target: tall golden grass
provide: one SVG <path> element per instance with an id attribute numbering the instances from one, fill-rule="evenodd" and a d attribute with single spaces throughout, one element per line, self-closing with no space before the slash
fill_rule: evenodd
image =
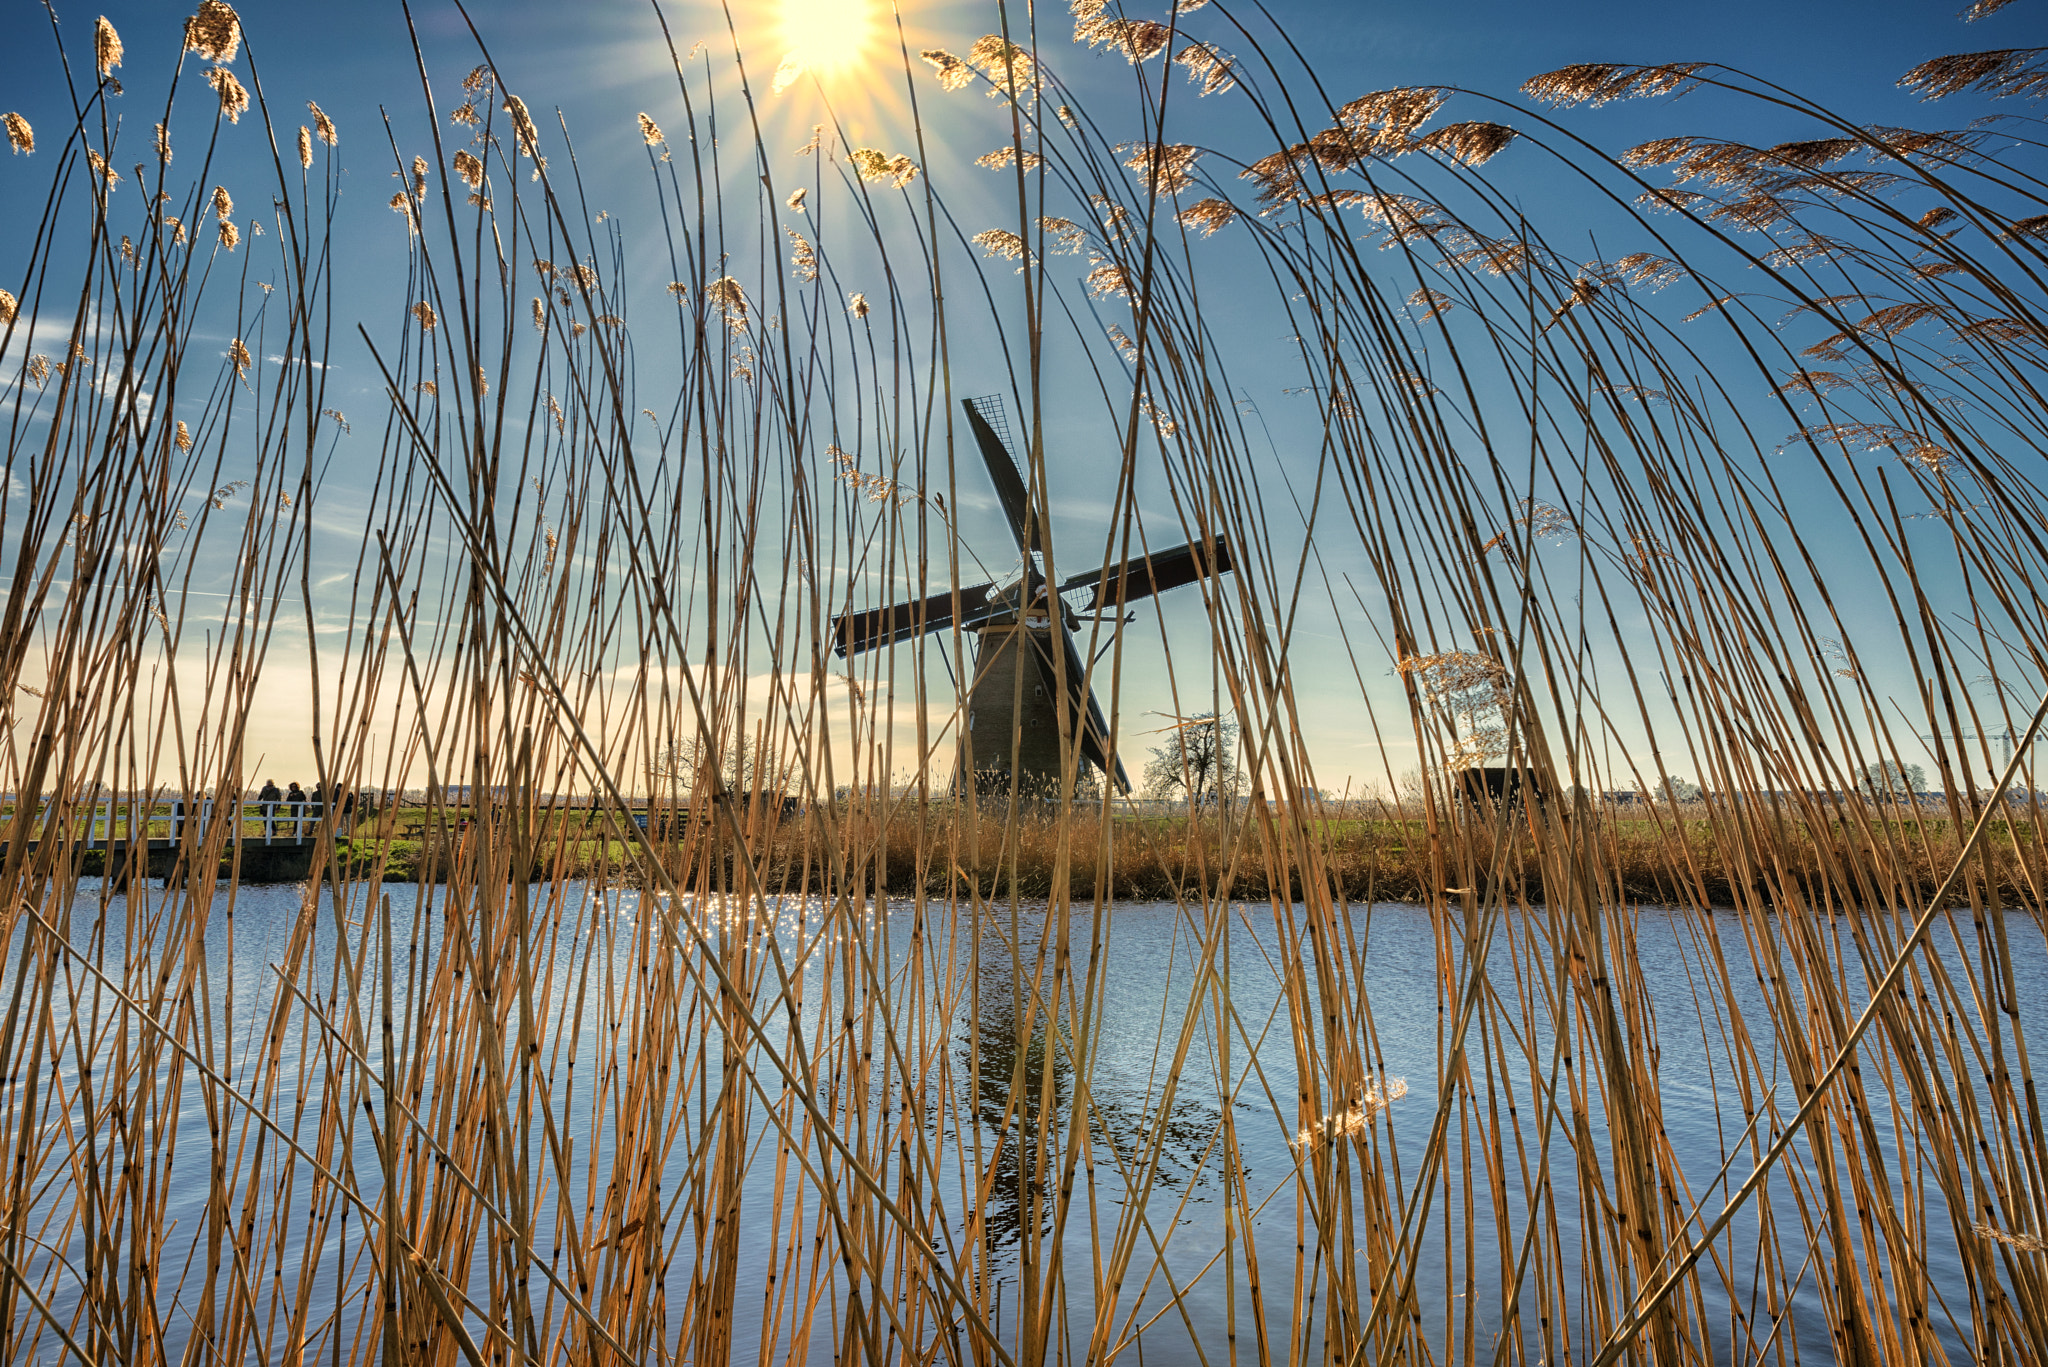
<path id="1" fill-rule="evenodd" d="M 207 0 L 168 53 L 96 28 L 69 119 L 5 120 L 47 194 L 31 249 L 0 297 L 8 421 L 0 786 L 51 802 L 39 841 L 15 821 L 0 862 L 8 959 L 0 1031 L 0 1357 L 8 1361 L 1101 1362 L 1154 1350 L 1206 1362 L 2033 1361 L 2048 1353 L 2048 1165 L 2019 976 L 2041 934 L 2040 808 L 2005 800 L 2042 719 L 2041 201 L 2026 138 L 1870 127 L 1710 64 L 1575 67 L 1533 79 L 1520 106 L 1431 86 L 1330 97 L 1287 40 L 1223 6 L 1146 18 L 1080 0 L 1071 44 L 1003 6 L 968 52 L 899 53 L 918 112 L 986 90 L 1010 144 L 972 171 L 821 127 L 799 158 L 758 131 L 759 66 L 675 47 L 676 97 L 601 135 L 644 156 L 664 231 L 629 240 L 592 212 L 578 154 L 539 92 L 509 90 L 483 36 L 458 87 L 419 51 L 421 113 L 388 147 L 411 272 L 361 312 L 334 284 L 340 133 L 309 92 L 265 90 L 256 37 Z M 952 514 L 981 477 L 954 424 L 963 356 L 1000 354 L 1041 519 L 1054 353 L 1091 356 L 1122 451 L 1102 543 L 1064 549 L 1082 567 L 1208 534 L 1237 547 L 1238 573 L 1199 590 L 1206 648 L 1172 660 L 1173 711 L 1228 710 L 1243 726 L 1244 801 L 1210 819 L 1120 821 L 1105 797 L 1030 804 L 950 795 L 955 693 L 972 639 L 832 661 L 830 617 L 977 573 Z M 312 880 L 271 961 L 251 966 L 224 823 L 187 837 L 185 882 L 83 886 L 76 815 L 104 792 L 238 795 L 255 779 L 247 731 L 281 658 L 305 664 L 322 786 L 425 789 L 435 883 L 397 887 L 323 831 Z M 1307 608 L 1345 619 L 1360 716 L 1424 763 L 1412 800 L 1367 812 L 1321 806 L 1297 673 Z M 1256 453 L 1214 319 L 1250 278 L 1294 325 L 1322 446 L 1278 465 Z M 1116 898 L 1170 901 L 1190 974 L 1160 1008 L 1138 1105 L 1101 1063 L 1125 969 Z M 1554 107 L 1690 90 L 1775 111 L 1795 140 L 1764 149 L 1693 137 L 1602 155 Z M 1575 179 L 1636 234 L 1613 259 L 1581 264 L 1554 246 L 1577 229 L 1524 221 L 1486 167 L 1519 156 Z M 1434 1019 L 1397 1019 L 1353 903 L 1399 897 L 1428 908 Z M 2037 51 L 1931 61 L 1906 82 L 1931 96 L 2039 91 Z M 130 184 L 117 67 L 130 84 L 205 82 L 216 99 L 166 114 Z M 1451 797 L 1450 768 L 1501 755 L 1555 801 L 1480 811 Z M 1909 759 L 1932 736 L 1940 811 L 1851 797 L 1875 761 Z M 1241 100 L 1258 145 L 1210 149 L 1168 140 L 1186 100 Z M 1059 74 L 1093 47 L 1128 59 L 1133 103 L 1092 114 Z M 1647 903 L 1678 927 L 1691 995 L 1659 1000 L 1640 948 Z M 1713 1086 L 1727 1120 L 1711 1152 L 1680 1151 L 1665 1094 Z M 1132 637 L 1095 622 L 1081 653 L 1119 728 Z M 327 398 L 327 362 L 342 353 L 379 374 L 387 409 L 345 417 Z M 1619 812 L 1586 793 L 1666 783 L 1682 766 L 1713 800 Z M 955 174 L 1011 178 L 1002 224 L 956 218 Z M 217 185 L 217 152 L 267 146 L 269 184 Z M 340 592 L 318 506 L 363 528 Z M 1435 1077 L 1390 1079 L 1389 1050 L 1430 1029 Z M 595 826 L 569 839 L 555 793 L 594 794 Z M 1701 1079 L 1659 1071 L 1678 1040 L 1711 1061 Z M 367 475 L 343 497 L 327 487 L 336 449 Z M 1277 1007 L 1262 1021 L 1237 993 L 1261 973 Z"/>

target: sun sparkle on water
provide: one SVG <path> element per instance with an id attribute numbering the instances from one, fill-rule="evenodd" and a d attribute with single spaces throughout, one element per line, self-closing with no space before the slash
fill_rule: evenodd
<path id="1" fill-rule="evenodd" d="M 781 38 L 785 54 L 774 84 L 778 91 L 806 74 L 827 81 L 863 65 L 879 32 L 878 7 L 872 0 L 780 0 Z"/>

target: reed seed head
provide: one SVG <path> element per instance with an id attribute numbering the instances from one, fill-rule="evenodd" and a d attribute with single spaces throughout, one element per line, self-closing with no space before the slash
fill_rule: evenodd
<path id="1" fill-rule="evenodd" d="M 856 319 L 866 319 L 871 309 L 864 293 L 854 292 L 848 297 L 848 312 Z"/>
<path id="2" fill-rule="evenodd" d="M 109 20 L 103 15 L 96 21 L 94 41 L 97 73 L 103 79 L 107 78 L 115 68 L 122 64 L 123 45 L 117 32 Z"/>
<path id="3" fill-rule="evenodd" d="M 1235 87 L 1235 60 L 1211 44 L 1190 41 L 1173 60 L 1186 71 L 1191 82 L 1199 87 L 1199 95 L 1204 97 L 1229 91 Z"/>
<path id="4" fill-rule="evenodd" d="M 936 48 L 922 51 L 921 58 L 935 68 L 938 81 L 942 89 L 950 91 L 965 87 L 973 81 L 974 69 L 964 61 L 945 50 Z"/>
<path id="5" fill-rule="evenodd" d="M 429 167 L 423 156 L 416 155 L 412 165 L 412 194 L 416 200 L 423 200 L 426 193 Z"/>
<path id="6" fill-rule="evenodd" d="M 1018 260 L 1029 259 L 1025 241 L 1017 234 L 1001 229 L 990 229 L 974 234 L 971 240 L 983 249 L 986 256 L 992 259 Z"/>
<path id="7" fill-rule="evenodd" d="M 918 176 L 919 168 L 905 155 L 891 156 L 875 148 L 857 148 L 849 156 L 861 178 L 868 181 L 889 180 L 892 188 L 900 188 Z"/>
<path id="8" fill-rule="evenodd" d="M 1496 239 L 1468 233 L 1453 242 L 1445 264 L 1469 268 L 1475 267 L 1495 275 L 1519 274 L 1529 268 L 1534 258 L 1534 250 L 1526 243 L 1518 240 Z"/>
<path id="9" fill-rule="evenodd" d="M 33 128 L 21 113 L 11 111 L 4 114 L 4 123 L 12 154 L 28 153 L 32 154 L 35 149 Z"/>
<path id="10" fill-rule="evenodd" d="M 306 125 L 301 125 L 298 130 L 297 147 L 298 156 L 302 169 L 312 167 L 312 138 L 311 131 Z"/>
<path id="11" fill-rule="evenodd" d="M 818 277 L 818 268 L 814 250 L 806 238 L 792 229 L 785 228 L 786 232 L 791 241 L 791 261 L 793 272 L 800 281 L 807 283 L 815 282 Z"/>
<path id="12" fill-rule="evenodd" d="M 1095 47 L 1108 46 L 1123 52 L 1131 64 L 1137 65 L 1164 50 L 1173 32 L 1168 26 L 1148 20 L 1111 19 L 1106 16 L 1107 0 L 1076 0 L 1071 9 L 1075 17 L 1074 40 Z"/>
<path id="13" fill-rule="evenodd" d="M 1897 85 L 1920 95 L 1923 100 L 1936 100 L 1977 86 L 1993 97 L 2017 96 L 2038 97 L 2048 93 L 2048 65 L 2042 62 L 2048 48 L 2007 49 L 1945 56 L 1917 65 L 1900 78 Z"/>
<path id="14" fill-rule="evenodd" d="M 224 187 L 216 186 L 211 196 L 211 208 L 218 221 L 226 222 L 232 215 L 234 208 L 232 199 Z"/>
<path id="15" fill-rule="evenodd" d="M 1084 282 L 1091 295 L 1098 298 L 1122 297 L 1129 298 L 1132 292 L 1132 283 L 1126 269 L 1119 265 L 1105 262 L 1097 265 L 1085 277 Z"/>
<path id="16" fill-rule="evenodd" d="M 217 66 L 207 70 L 206 79 L 218 95 L 221 113 L 232 123 L 238 123 L 241 115 L 249 106 L 249 95 L 232 71 L 225 67 Z"/>
<path id="17" fill-rule="evenodd" d="M 965 59 L 969 66 L 981 71 L 991 84 L 990 97 L 999 97 L 1009 93 L 1013 82 L 1017 94 L 1027 93 L 1035 68 L 1029 52 L 1017 44 L 1006 42 L 999 34 L 988 34 L 977 40 L 971 47 Z"/>
<path id="18" fill-rule="evenodd" d="M 4 289 L 0 289 L 0 326 L 12 325 L 18 314 L 18 300 L 12 292 Z"/>
<path id="19" fill-rule="evenodd" d="M 241 39 L 239 19 L 234 10 L 222 0 L 202 0 L 197 13 L 187 19 L 185 27 L 185 49 L 199 54 L 204 60 L 225 64 L 235 61 Z"/>
<path id="20" fill-rule="evenodd" d="M 1135 144 L 1123 165 L 1137 173 L 1149 192 L 1155 194 L 1176 195 L 1194 185 L 1193 168 L 1201 153 L 1200 147 L 1181 144 Z"/>
<path id="21" fill-rule="evenodd" d="M 464 77 L 461 88 L 472 93 L 480 93 L 493 87 L 493 76 L 489 66 L 480 64 Z"/>
<path id="22" fill-rule="evenodd" d="M 1517 136 L 1514 129 L 1497 123 L 1481 121 L 1466 121 L 1446 125 L 1425 135 L 1419 140 L 1422 146 L 1448 155 L 1469 167 L 1480 167 L 1501 151 Z"/>
<path id="23" fill-rule="evenodd" d="M 1080 255 L 1086 244 L 1086 231 L 1076 223 L 1063 217 L 1051 216 L 1042 216 L 1037 221 L 1038 228 L 1053 242 L 1052 252 L 1057 255 Z"/>
<path id="24" fill-rule="evenodd" d="M 1388 150 L 1399 150 L 1419 127 L 1438 112 L 1450 95 L 1443 87 L 1397 87 L 1370 93 L 1348 102 L 1338 112 L 1339 125 L 1355 133 L 1368 134 L 1389 145 Z"/>
<path id="25" fill-rule="evenodd" d="M 990 152 L 976 159 L 975 164 L 988 169 L 1004 169 L 1020 163 L 1028 170 L 1037 168 L 1043 161 L 1043 157 L 1038 153 L 1026 150 L 1020 154 L 1014 146 L 1005 146 Z"/>
<path id="26" fill-rule="evenodd" d="M 665 141 L 662 131 L 652 118 L 646 112 L 641 112 L 638 116 L 639 127 L 645 143 L 650 146 L 659 145 Z"/>
<path id="27" fill-rule="evenodd" d="M 1367 219 L 1380 225 L 1390 235 L 1388 245 L 1418 240 L 1430 240 L 1451 234 L 1456 226 L 1445 215 L 1440 206 L 1418 198 L 1390 193 L 1363 196 L 1358 202 L 1360 210 Z"/>
<path id="28" fill-rule="evenodd" d="M 480 159 L 466 150 L 457 150 L 453 157 L 453 168 L 457 176 L 471 189 L 481 189 L 486 168 Z"/>
<path id="29" fill-rule="evenodd" d="M 86 152 L 87 161 L 92 173 L 102 181 L 106 190 L 111 192 L 123 179 L 111 167 L 103 156 L 94 149 L 88 148 Z"/>
<path id="30" fill-rule="evenodd" d="M 1456 306 L 1451 296 L 1430 288 L 1421 288 L 1406 298 L 1415 322 L 1425 322 L 1440 316 Z"/>
<path id="31" fill-rule="evenodd" d="M 1305 1153 L 1319 1147 L 1326 1147 L 1364 1132 L 1375 1116 L 1392 1102 L 1406 1096 L 1408 1087 L 1404 1079 L 1389 1079 L 1381 1084 L 1367 1086 L 1357 1100 L 1350 1105 L 1302 1129 L 1296 1138 L 1296 1147 Z"/>
<path id="32" fill-rule="evenodd" d="M 437 320 L 435 312 L 431 306 L 423 300 L 414 304 L 410 311 L 424 330 L 431 330 L 436 326 Z"/>
<path id="33" fill-rule="evenodd" d="M 337 145 L 338 135 L 334 124 L 316 102 L 309 101 L 307 107 L 314 121 L 313 128 L 320 141 L 331 148 Z"/>
<path id="34" fill-rule="evenodd" d="M 1205 238 L 1212 236 L 1235 220 L 1240 212 L 1226 200 L 1212 197 L 1203 199 L 1180 211 L 1174 218 L 1182 227 L 1199 230 Z"/>
<path id="35" fill-rule="evenodd" d="M 228 251 L 233 252 L 239 244 L 240 234 L 235 224 L 228 221 L 221 221 L 217 227 L 219 244 Z"/>
<path id="36" fill-rule="evenodd" d="M 744 329 L 748 311 L 748 303 L 741 283 L 727 274 L 711 282 L 705 288 L 705 300 L 723 316 L 729 327 L 736 332 Z"/>
<path id="37" fill-rule="evenodd" d="M 27 377 L 41 390 L 46 386 L 52 367 L 51 363 L 47 355 L 37 354 L 32 356 L 26 368 Z"/>
<path id="38" fill-rule="evenodd" d="M 251 356 L 242 339 L 236 338 L 231 341 L 228 354 L 238 377 L 246 379 L 246 375 L 251 363 Z"/>
<path id="39" fill-rule="evenodd" d="M 413 208 L 413 202 L 404 191 L 400 190 L 394 193 L 388 203 L 390 208 L 404 217 L 410 234 L 415 234 L 419 231 L 418 224 Z"/>
<path id="40" fill-rule="evenodd" d="M 2048 1252 L 2048 1242 L 2037 1236 L 1999 1229 L 1985 1222 L 1976 1222 L 1971 1228 L 1981 1236 L 2024 1252 Z M 1980 4 L 1972 9 L 1984 9 L 1987 13 L 2002 6 L 2007 0 L 1980 0 Z M 1979 17 L 1965 10 L 1964 18 Z"/>
<path id="41" fill-rule="evenodd" d="M 1562 107 L 1584 104 L 1596 107 L 1616 100 L 1682 93 L 1698 82 L 1695 74 L 1706 67 L 1708 63 L 1691 62 L 1656 65 L 1628 65 L 1608 63 L 1575 64 L 1533 78 L 1522 86 L 1523 93 L 1538 101 Z"/>
<path id="42" fill-rule="evenodd" d="M 193 445 L 193 439 L 186 421 L 179 420 L 176 424 L 174 443 L 180 452 L 189 452 Z"/>
<path id="43" fill-rule="evenodd" d="M 519 96 L 507 94 L 502 108 L 511 117 L 515 138 L 515 147 L 520 154 L 539 162 L 537 129 L 523 100 Z"/>

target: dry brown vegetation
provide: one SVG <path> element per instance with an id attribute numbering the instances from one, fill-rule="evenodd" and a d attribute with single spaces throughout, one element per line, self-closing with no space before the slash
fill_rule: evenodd
<path id="1" fill-rule="evenodd" d="M 798 153 L 758 134 L 719 57 L 677 51 L 673 104 L 617 121 L 672 231 L 629 241 L 586 204 L 575 147 L 480 51 L 419 85 L 431 119 L 393 121 L 391 217 L 413 266 L 384 299 L 337 297 L 331 246 L 342 149 L 376 145 L 259 79 L 260 37 L 208 0 L 175 41 L 72 25 L 75 110 L 9 116 L 8 202 L 47 204 L 0 302 L 7 424 L 0 788 L 49 798 L 56 831 L 105 792 L 245 792 L 266 675 L 303 663 L 322 785 L 428 789 L 425 884 L 386 885 L 395 844 L 320 840 L 315 878 L 252 967 L 249 889 L 215 884 L 228 827 L 188 840 L 189 882 L 90 887 L 75 840 L 9 838 L 0 863 L 0 1361 L 1101 1364 L 1154 1352 L 1217 1363 L 2018 1362 L 2048 1358 L 2048 1148 L 2026 1029 L 2042 919 L 2040 810 L 2004 800 L 2048 710 L 2048 502 L 2040 483 L 2044 221 L 2035 144 L 1986 130 L 1870 127 L 1713 64 L 1576 66 L 1535 79 L 1514 115 L 1437 86 L 1321 97 L 1277 36 L 1208 28 L 1225 4 L 1140 19 L 1078 2 L 1073 44 L 1000 33 L 906 62 L 921 99 L 986 114 L 1011 137 L 1004 223 L 954 222 L 948 186 L 992 171 L 818 131 Z M 1228 538 L 1239 570 L 1200 591 L 1204 649 L 1168 660 L 1174 714 L 1226 709 L 1242 726 L 1245 806 L 1211 820 L 1124 820 L 1087 798 L 1025 808 L 947 798 L 963 635 L 834 662 L 831 616 L 962 582 L 961 488 L 980 479 L 954 425 L 963 355 L 1001 355 L 1039 518 L 1047 516 L 1047 352 L 1091 355 L 1123 454 L 1094 565 L 1205 534 Z M 1426 784 L 1401 809 L 1362 814 L 1270 799 L 1316 787 L 1297 686 L 1304 603 L 1330 603 L 1363 716 L 1429 773 L 1498 756 L 1546 791 L 1664 790 L 1675 756 L 1717 796 L 1702 808 L 1475 813 Z M 1204 293 L 1257 278 L 1290 326 L 1322 445 L 1276 467 L 1256 454 Z M 1570 136 L 1568 107 L 1686 92 L 1775 111 L 1789 142 L 1669 137 L 1605 158 Z M 1114 899 L 1169 901 L 1188 957 L 1136 1085 L 1107 1065 L 1111 1004 L 1135 976 Z M 1612 207 L 1629 250 L 1582 263 L 1498 188 L 1523 157 Z M 1394 995 L 1351 904 L 1404 897 L 1427 908 L 1425 1006 Z M 2040 52 L 2003 50 L 1930 62 L 1905 80 L 1930 96 L 2039 94 Z M 1944 810 L 1769 796 L 1848 791 L 1926 736 Z M 1172 101 L 1242 99 L 1263 132 L 1232 150 L 1170 141 Z M 1096 50 L 1134 77 L 1134 106 L 1091 118 L 1058 75 Z M 1097 622 L 1081 653 L 1112 713 L 1145 663 Z M 189 99 L 146 141 L 113 113 L 179 64 Z M 342 414 L 325 387 L 340 346 L 383 387 L 383 411 Z M 1640 949 L 1650 903 L 1675 930 L 1687 995 L 1673 998 Z M 596 793 L 598 829 L 568 836 L 540 793 Z M 1718 1130 L 1673 1134 L 1686 1090 L 1712 1089 Z M 697 814 L 679 839 L 633 822 L 648 799 Z M 1427 1036 L 1431 1077 L 1391 1078 L 1386 1059 Z M 315 504 L 362 527 L 342 566 Z M 1710 1060 L 1697 1078 L 1663 1068 L 1679 1043 Z M 1269 1018 L 1238 996 L 1263 972 Z"/>

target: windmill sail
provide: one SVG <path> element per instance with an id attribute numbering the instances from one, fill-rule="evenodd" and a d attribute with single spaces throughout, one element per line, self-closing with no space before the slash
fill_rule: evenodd
<path id="1" fill-rule="evenodd" d="M 1068 579 L 1058 588 L 1061 594 L 1084 589 L 1092 590 L 1091 598 L 1080 610 L 1090 612 L 1130 602 L 1232 570 L 1235 562 L 1228 543 L 1218 536 L 1200 544 L 1187 544 L 1134 558 L 1107 570 L 1087 570 Z"/>
<path id="2" fill-rule="evenodd" d="M 835 652 L 843 657 L 864 650 L 889 645 L 911 637 L 949 627 L 955 621 L 955 593 L 948 591 L 923 600 L 839 616 L 834 622 Z M 962 629 L 971 629 L 997 613 L 1008 610 L 1006 603 L 990 607 L 995 585 L 981 584 L 958 591 L 959 619 Z"/>
<path id="3" fill-rule="evenodd" d="M 1111 752 L 1109 727 L 1094 692 L 1086 686 L 1086 671 L 1071 633 L 1057 618 L 1049 631 L 1032 634 L 1033 652 L 1048 695 L 1057 699 L 1064 692 L 1068 722 L 1080 732 L 1081 756 L 1112 778 L 1118 792 L 1130 792 L 1130 783 L 1122 762 Z M 1061 661 L 1054 656 L 1053 638 L 1057 637 L 1064 659 L 1064 684 L 1061 678 Z"/>
<path id="4" fill-rule="evenodd" d="M 1026 484 L 1009 449 L 990 421 L 990 414 L 1001 420 L 1000 400 L 992 395 L 988 398 L 963 400 L 962 406 L 1021 553 L 1029 560 L 1032 552 L 1045 552 L 1047 538 L 1035 520 Z"/>

